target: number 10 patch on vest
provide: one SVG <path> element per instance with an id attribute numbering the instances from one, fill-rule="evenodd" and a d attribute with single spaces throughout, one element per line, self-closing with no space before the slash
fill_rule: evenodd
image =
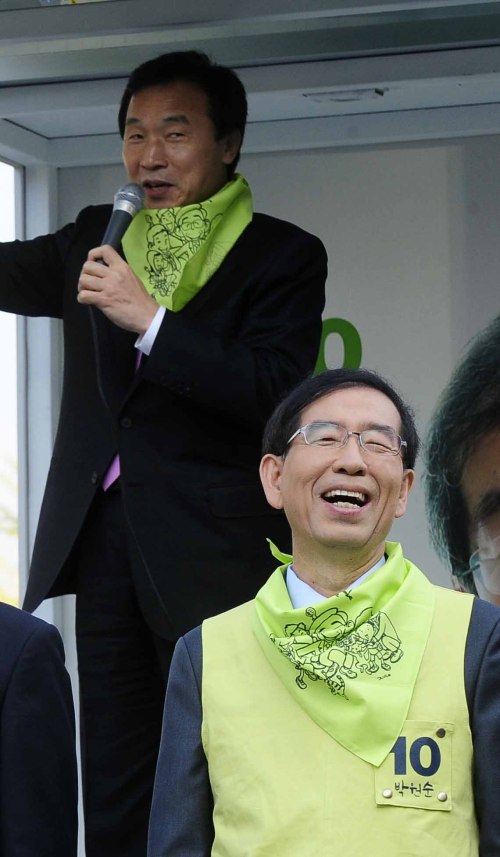
<path id="1" fill-rule="evenodd" d="M 432 810 L 450 811 L 452 807 L 452 799 L 451 786 L 453 725 L 445 722 L 415 721 L 406 721 L 402 731 L 385 760 L 375 771 L 375 798 L 378 805 L 396 806 Z"/>

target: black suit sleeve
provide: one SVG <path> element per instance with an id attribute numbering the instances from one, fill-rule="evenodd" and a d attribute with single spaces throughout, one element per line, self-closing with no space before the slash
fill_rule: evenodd
<path id="1" fill-rule="evenodd" d="M 0 310 L 30 316 L 44 316 L 58 318 L 63 317 L 63 298 L 65 257 L 74 235 L 74 225 L 70 224 L 52 234 L 38 237 L 32 240 L 0 243 Z M 75 301 L 76 299 L 76 281 L 75 283 Z"/>
<path id="2" fill-rule="evenodd" d="M 3 857 L 77 857 L 77 781 L 74 715 L 70 681 L 64 665 L 64 653 L 60 636 L 55 627 L 39 622 L 27 637 L 13 665 L 5 689 L 1 714 L 0 735 L 0 852 Z"/>
<path id="3" fill-rule="evenodd" d="M 162 736 L 154 788 L 149 834 L 148 857 L 210 857 L 214 836 L 212 816 L 213 812 L 213 802 L 209 779 L 207 762 L 203 749 L 201 735 L 202 714 L 201 693 L 202 656 L 201 649 L 201 628 L 197 628 L 177 642 L 170 670 L 165 705 Z"/>
<path id="4" fill-rule="evenodd" d="M 496 754 L 500 745 L 500 609 L 479 599 L 475 599 L 473 607 L 465 654 L 465 681 L 473 742 L 474 760 L 474 791 L 476 810 L 480 833 L 479 857 L 497 857 L 500 853 L 500 765 Z"/>

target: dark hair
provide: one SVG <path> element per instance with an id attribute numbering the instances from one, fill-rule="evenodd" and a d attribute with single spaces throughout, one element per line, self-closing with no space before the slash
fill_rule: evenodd
<path id="1" fill-rule="evenodd" d="M 460 575 L 467 571 L 470 552 L 469 530 L 470 519 L 463 496 L 461 483 L 463 471 L 470 454 L 484 436 L 500 428 L 500 316 L 497 316 L 472 342 L 465 354 L 454 370 L 448 384 L 441 395 L 431 420 L 425 443 L 425 470 L 424 479 L 428 520 L 432 542 L 438 554 L 449 563 L 452 573 Z M 470 591 L 475 591 L 471 577 L 463 580 Z"/>
<path id="2" fill-rule="evenodd" d="M 288 439 L 300 426 L 302 413 L 311 403 L 339 389 L 355 387 L 363 387 L 375 389 L 387 396 L 395 406 L 399 414 L 401 422 L 401 437 L 408 445 L 402 448 L 402 455 L 404 466 L 413 469 L 418 452 L 419 440 L 412 410 L 404 402 L 388 381 L 373 371 L 366 369 L 336 369 L 326 371 L 306 379 L 293 390 L 277 407 L 267 423 L 264 433 L 262 454 L 271 453 L 282 456 L 286 455 Z"/>
<path id="3" fill-rule="evenodd" d="M 231 68 L 214 63 L 206 54 L 196 51 L 181 51 L 163 54 L 142 64 L 132 71 L 122 96 L 118 116 L 118 123 L 121 137 L 124 138 L 126 116 L 130 101 L 133 95 L 149 87 L 160 86 L 179 81 L 183 81 L 193 84 L 206 94 L 209 105 L 208 115 L 214 123 L 217 141 L 235 130 L 240 131 L 242 143 L 247 119 L 247 100 L 244 87 L 237 75 Z M 239 159 L 240 149 L 234 160 L 227 168 L 229 179 L 233 176 Z"/>

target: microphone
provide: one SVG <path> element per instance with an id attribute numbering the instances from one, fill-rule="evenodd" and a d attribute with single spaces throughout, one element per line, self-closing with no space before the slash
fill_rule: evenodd
<path id="1" fill-rule="evenodd" d="M 118 251 L 123 237 L 134 216 L 141 210 L 144 204 L 144 191 L 141 185 L 134 183 L 128 183 L 119 189 L 114 196 L 114 203 L 112 213 L 101 243 L 109 245 L 114 249 Z"/>

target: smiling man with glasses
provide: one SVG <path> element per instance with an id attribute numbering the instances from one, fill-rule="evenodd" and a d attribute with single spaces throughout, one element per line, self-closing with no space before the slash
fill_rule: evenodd
<path id="1" fill-rule="evenodd" d="M 500 739 L 500 678 L 498 666 L 500 610 L 487 603 L 433 585 L 403 554 L 400 545 L 386 540 L 394 519 L 405 514 L 419 443 L 412 412 L 388 382 L 371 371 L 339 369 L 305 380 L 276 409 L 265 430 L 260 476 L 271 507 L 284 510 L 291 526 L 293 557 L 271 547 L 280 565 L 250 603 L 208 620 L 178 642 L 170 675 L 150 828 L 148 857 L 294 857 L 317 854 L 386 857 L 496 857 L 500 852 L 500 769 L 490 752 Z"/>

